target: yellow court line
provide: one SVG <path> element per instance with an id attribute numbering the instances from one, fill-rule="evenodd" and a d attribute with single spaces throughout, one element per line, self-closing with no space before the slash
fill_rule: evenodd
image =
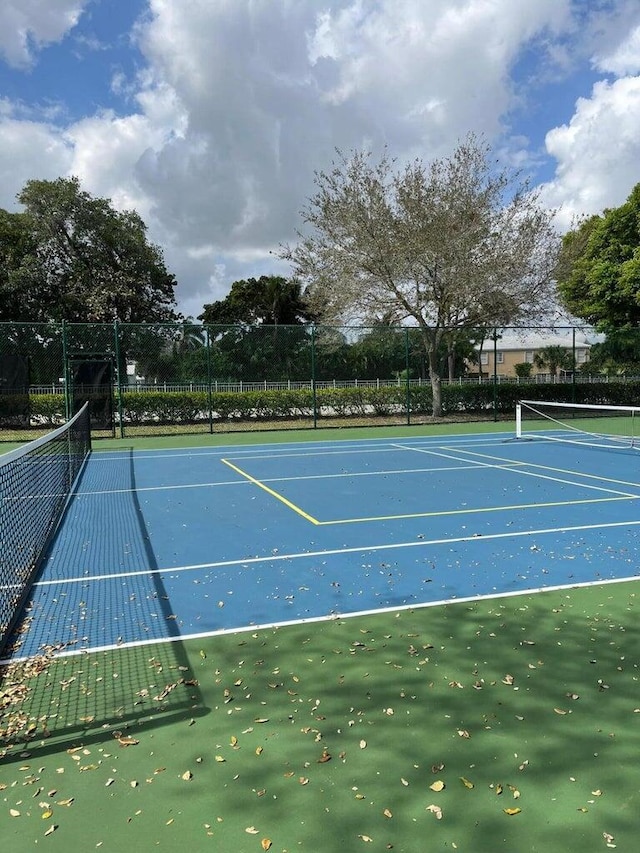
<path id="1" fill-rule="evenodd" d="M 275 498 L 302 517 L 316 526 L 322 523 L 307 513 L 280 494 L 224 458 L 221 458 L 221 461 L 237 473 Z"/>
<path id="2" fill-rule="evenodd" d="M 565 501 L 539 503 L 478 508 L 449 510 L 406 514 L 382 516 L 341 519 L 329 521 L 314 521 L 320 526 L 396 520 L 415 518 L 427 518 L 468 514 L 475 514 L 493 512 L 504 512 L 512 510 L 534 509 L 581 504 L 585 504 L 627 500 L 638 500 L 637 496 L 626 495 L 607 498 L 599 498 Z"/>

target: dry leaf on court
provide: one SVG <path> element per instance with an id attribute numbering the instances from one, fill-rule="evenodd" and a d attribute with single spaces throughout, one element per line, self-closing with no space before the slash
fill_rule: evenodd
<path id="1" fill-rule="evenodd" d="M 437 792 L 443 791 L 445 787 L 445 783 L 441 780 L 437 780 L 432 784 L 429 787 L 432 791 Z"/>
<path id="2" fill-rule="evenodd" d="M 434 804 L 430 804 L 425 809 L 429 811 L 434 814 L 438 820 L 442 819 L 443 814 L 442 809 L 438 806 Z"/>
<path id="3" fill-rule="evenodd" d="M 116 738 L 118 742 L 121 746 L 125 747 L 139 744 L 139 740 L 130 736 L 120 736 Z"/>
<path id="4" fill-rule="evenodd" d="M 510 816 L 518 815 L 521 811 L 521 809 L 517 807 L 513 808 L 507 808 L 503 809 L 504 813 Z"/>

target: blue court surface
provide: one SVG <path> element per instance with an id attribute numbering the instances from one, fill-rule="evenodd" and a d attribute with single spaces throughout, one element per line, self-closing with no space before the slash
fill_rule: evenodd
<path id="1" fill-rule="evenodd" d="M 18 654 L 34 654 L 45 644 L 65 644 L 70 652 L 346 615 L 636 577 L 640 550 L 640 455 L 633 448 L 610 450 L 542 440 L 516 440 L 505 434 L 280 444 L 157 451 L 93 451 L 32 592 Z"/>

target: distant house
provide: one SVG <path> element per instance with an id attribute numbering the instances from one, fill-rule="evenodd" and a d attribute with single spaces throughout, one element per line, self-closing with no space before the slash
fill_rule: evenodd
<path id="1" fill-rule="evenodd" d="M 572 352 L 574 344 L 572 335 L 558 334 L 536 335 L 532 333 L 524 333 L 520 335 L 505 335 L 497 340 L 495 350 L 496 368 L 495 372 L 501 378 L 513 378 L 517 376 L 515 365 L 523 363 L 533 364 L 531 377 L 548 375 L 548 365 L 541 368 L 535 366 L 535 355 L 549 346 L 560 346 Z M 468 364 L 469 376 L 494 376 L 494 343 L 491 338 L 483 343 L 482 350 L 478 345 L 478 364 Z M 575 348 L 576 370 L 580 369 L 589 359 L 591 344 L 583 335 L 576 335 Z M 562 376 L 567 371 L 559 371 Z"/>

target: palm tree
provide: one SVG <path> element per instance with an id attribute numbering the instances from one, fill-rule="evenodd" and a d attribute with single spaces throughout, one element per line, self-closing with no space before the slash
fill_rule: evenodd
<path id="1" fill-rule="evenodd" d="M 533 362 L 538 370 L 544 370 L 548 366 L 548 372 L 555 382 L 559 370 L 572 370 L 574 365 L 572 350 L 561 345 L 549 345 L 537 351 L 534 356 Z"/>

